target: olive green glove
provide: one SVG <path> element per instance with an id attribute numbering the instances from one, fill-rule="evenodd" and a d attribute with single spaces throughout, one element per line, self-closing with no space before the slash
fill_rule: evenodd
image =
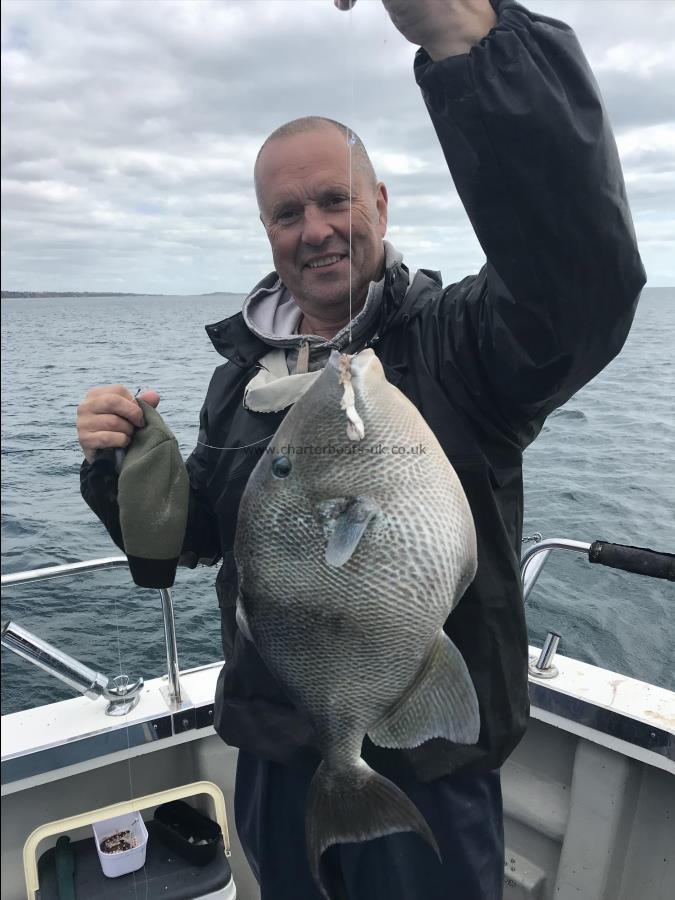
<path id="1" fill-rule="evenodd" d="M 189 478 L 174 435 L 154 408 L 139 398 L 145 418 L 145 427 L 136 430 L 124 458 L 119 476 L 118 499 L 122 535 L 131 573 L 135 583 L 142 587 L 165 588 L 173 585 L 187 522 L 189 495 Z"/>

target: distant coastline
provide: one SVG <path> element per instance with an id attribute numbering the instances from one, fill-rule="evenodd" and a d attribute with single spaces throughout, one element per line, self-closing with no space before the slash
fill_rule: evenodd
<path id="1" fill-rule="evenodd" d="M 11 291 L 1 290 L 1 299 L 30 298 L 58 298 L 62 297 L 75 298 L 134 297 L 214 297 L 218 296 L 229 297 L 245 297 L 246 293 L 227 291 L 217 291 L 195 294 L 177 294 L 126 292 L 106 292 L 102 291 L 96 292 L 54 291 Z M 643 290 L 650 292 L 675 292 L 675 286 L 652 286 L 648 284 Z"/>
<path id="2" fill-rule="evenodd" d="M 180 295 L 126 292 L 83 292 L 61 291 L 9 291 L 1 290 L 1 298 L 44 298 L 77 297 L 89 298 L 104 297 L 142 297 L 146 296 L 150 297 L 191 296 L 201 296 L 205 297 L 216 296 L 242 296 L 242 293 L 234 292 L 217 291 L 192 295 Z"/>

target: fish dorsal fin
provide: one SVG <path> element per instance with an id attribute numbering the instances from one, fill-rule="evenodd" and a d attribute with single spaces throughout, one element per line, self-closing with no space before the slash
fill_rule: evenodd
<path id="1" fill-rule="evenodd" d="M 325 552 L 325 562 L 332 567 L 339 568 L 349 560 L 357 549 L 369 523 L 380 511 L 379 505 L 364 496 L 354 498 L 338 498 L 322 502 L 317 505 L 317 510 L 328 526 L 329 535 Z"/>
<path id="2" fill-rule="evenodd" d="M 445 738 L 459 744 L 476 744 L 480 729 L 480 717 L 476 693 L 464 659 L 457 648 L 442 630 L 436 638 L 422 667 L 412 684 L 398 703 L 368 733 L 372 741 L 379 746 L 390 748 L 413 748 L 432 738 Z"/>

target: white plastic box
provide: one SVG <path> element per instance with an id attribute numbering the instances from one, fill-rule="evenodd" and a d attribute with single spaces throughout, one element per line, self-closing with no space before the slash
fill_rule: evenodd
<path id="1" fill-rule="evenodd" d="M 94 838 L 103 873 L 108 877 L 116 877 L 136 871 L 144 866 L 145 862 L 148 837 L 147 829 L 140 813 L 134 812 L 93 823 Z M 107 853 L 101 850 L 101 842 L 112 835 L 129 830 L 137 842 L 135 847 L 122 851 L 111 853 Z"/>

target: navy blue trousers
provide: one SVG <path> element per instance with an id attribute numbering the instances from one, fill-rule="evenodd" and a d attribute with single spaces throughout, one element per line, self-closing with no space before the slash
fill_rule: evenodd
<path id="1" fill-rule="evenodd" d="M 442 865 L 433 850 L 415 833 L 400 833 L 364 842 L 332 846 L 324 853 L 322 861 L 334 880 L 341 885 L 340 900 L 502 900 L 504 854 L 502 805 L 499 772 L 483 774 L 448 776 L 426 784 L 414 781 L 395 782 L 410 797 L 432 828 L 443 858 Z M 305 849 L 305 802 L 313 770 L 293 769 L 263 760 L 240 750 L 237 770 L 235 796 L 235 819 L 239 838 L 261 889 L 261 900 L 322 900 L 309 872 Z"/>

